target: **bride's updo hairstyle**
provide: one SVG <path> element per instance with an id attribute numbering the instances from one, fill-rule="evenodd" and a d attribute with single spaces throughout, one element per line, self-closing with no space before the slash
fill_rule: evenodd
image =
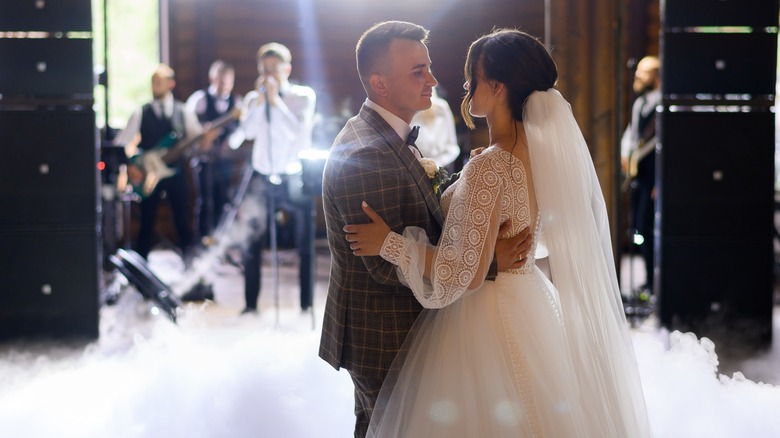
<path id="1" fill-rule="evenodd" d="M 464 98 L 461 107 L 461 113 L 467 126 L 474 128 L 473 118 L 469 113 L 469 106 L 478 85 L 472 79 L 476 76 L 477 67 L 481 64 L 485 80 L 497 81 L 507 87 L 509 104 L 513 118 L 522 121 L 523 106 L 529 95 L 535 91 L 545 91 L 555 86 L 558 78 L 557 68 L 547 49 L 538 39 L 523 31 L 512 29 L 498 29 L 474 41 L 469 48 L 464 69 L 465 78 L 470 84 L 470 88 Z"/>

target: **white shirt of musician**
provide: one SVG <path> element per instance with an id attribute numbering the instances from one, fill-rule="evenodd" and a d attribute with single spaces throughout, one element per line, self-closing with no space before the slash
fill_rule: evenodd
<path id="1" fill-rule="evenodd" d="M 246 94 L 244 101 L 245 109 L 240 126 L 230 138 L 230 147 L 236 149 L 246 140 L 253 140 L 252 163 L 254 170 L 263 175 L 279 175 L 300 173 L 302 168 L 298 155 L 301 151 L 311 148 L 316 100 L 316 94 L 311 87 L 287 83 L 282 86 L 275 105 L 267 105 L 265 98 L 261 104 L 257 100 L 262 96 L 256 89 Z M 270 115 L 267 111 L 270 106 Z"/>

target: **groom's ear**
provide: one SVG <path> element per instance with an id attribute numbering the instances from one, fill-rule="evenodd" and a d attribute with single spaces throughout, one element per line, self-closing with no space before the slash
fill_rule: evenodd
<path id="1" fill-rule="evenodd" d="M 375 73 L 370 76 L 369 82 L 372 89 L 377 95 L 385 97 L 388 95 L 388 91 L 385 79 L 382 75 Z"/>

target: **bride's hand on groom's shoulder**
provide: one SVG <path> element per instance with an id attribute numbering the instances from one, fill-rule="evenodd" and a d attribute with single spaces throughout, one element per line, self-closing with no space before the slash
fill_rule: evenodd
<path id="1" fill-rule="evenodd" d="M 349 224 L 344 226 L 345 238 L 350 244 L 350 248 L 356 256 L 375 256 L 379 255 L 383 244 L 387 236 L 391 230 L 383 219 L 363 200 L 361 207 L 372 222 L 365 224 Z"/>

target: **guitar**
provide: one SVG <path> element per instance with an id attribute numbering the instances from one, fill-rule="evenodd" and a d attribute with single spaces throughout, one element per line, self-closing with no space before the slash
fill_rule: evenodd
<path id="1" fill-rule="evenodd" d="M 207 132 L 224 127 L 231 122 L 240 118 L 241 111 L 238 107 L 209 123 L 209 128 L 201 134 L 179 140 L 176 134 L 172 133 L 162 139 L 155 147 L 131 158 L 132 163 L 140 168 L 144 174 L 140 184 L 133 184 L 133 191 L 142 198 L 149 196 L 154 190 L 159 182 L 176 174 L 176 170 L 167 166 L 179 159 L 188 148 L 203 138 Z"/>
<path id="2" fill-rule="evenodd" d="M 624 180 L 621 186 L 622 190 L 626 192 L 637 175 L 639 162 L 656 149 L 657 140 L 655 136 L 654 136 L 649 139 L 640 141 L 638 148 L 630 153 L 628 160 L 628 170 Z"/>

